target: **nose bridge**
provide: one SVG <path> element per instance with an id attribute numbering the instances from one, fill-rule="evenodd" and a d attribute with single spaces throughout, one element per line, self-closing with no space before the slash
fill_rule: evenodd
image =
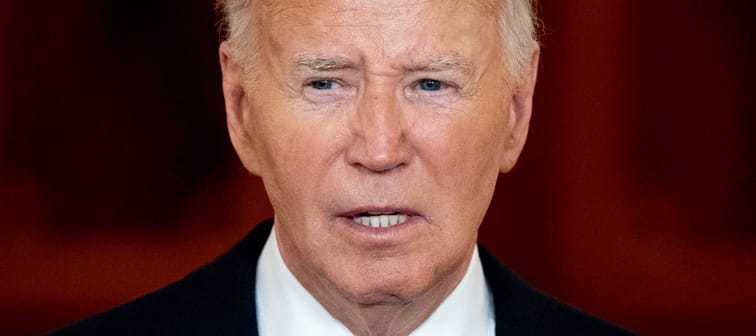
<path id="1" fill-rule="evenodd" d="M 402 164 L 406 160 L 405 137 L 402 120 L 402 113 L 394 86 L 387 83 L 375 83 L 365 87 L 364 92 L 359 101 L 353 124 L 353 131 L 358 138 L 352 151 L 351 159 L 354 163 L 364 166 L 372 170 L 380 171 L 387 170 Z"/>
<path id="2" fill-rule="evenodd" d="M 393 141 L 397 140 L 400 132 L 399 121 L 400 121 L 399 110 L 394 92 L 390 86 L 385 84 L 367 88 L 358 113 L 365 138 L 376 145 L 389 145 Z"/>

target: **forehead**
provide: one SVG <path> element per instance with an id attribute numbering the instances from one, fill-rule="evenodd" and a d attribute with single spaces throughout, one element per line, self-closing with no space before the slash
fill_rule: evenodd
<path id="1" fill-rule="evenodd" d="M 385 12 L 393 12 L 397 10 L 409 10 L 427 7 L 445 9 L 443 8 L 452 9 L 460 6 L 469 7 L 476 10 L 481 14 L 486 15 L 492 15 L 498 10 L 499 0 L 323 0 L 319 1 L 305 0 L 260 0 L 262 7 L 257 9 L 263 10 L 270 14 L 293 9 L 322 10 L 334 12 L 343 11 L 373 10 L 377 9 L 381 9 Z"/>
<path id="2" fill-rule="evenodd" d="M 297 54 L 304 52 L 318 54 L 337 54 L 349 57 L 364 58 L 368 53 L 385 60 L 394 59 L 406 59 L 425 55 L 430 57 L 440 53 L 459 55 L 463 57 L 481 56 L 487 53 L 480 51 L 497 43 L 497 0 L 352 0 L 320 1 L 294 0 L 290 1 L 268 1 L 262 10 L 261 29 L 264 39 L 277 52 Z"/>

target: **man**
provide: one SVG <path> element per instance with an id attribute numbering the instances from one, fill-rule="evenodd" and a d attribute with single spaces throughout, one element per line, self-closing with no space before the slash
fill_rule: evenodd
<path id="1" fill-rule="evenodd" d="M 246 169 L 262 178 L 275 213 L 274 223 L 263 223 L 227 255 L 169 287 L 64 330 L 60 334 L 337 335 L 613 335 L 626 333 L 537 292 L 496 262 L 490 254 L 476 245 L 478 228 L 491 200 L 497 176 L 512 169 L 524 144 L 528 128 L 539 54 L 529 0 L 400 0 L 306 1 L 222 0 L 229 35 L 219 48 L 228 125 L 232 143 Z"/>

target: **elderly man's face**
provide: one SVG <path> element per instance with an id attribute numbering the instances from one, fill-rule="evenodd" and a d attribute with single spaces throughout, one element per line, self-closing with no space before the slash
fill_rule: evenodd
<path id="1" fill-rule="evenodd" d="M 281 252 L 288 266 L 310 292 L 327 288 L 355 302 L 369 304 L 397 302 L 419 297 L 444 280 L 461 276 L 473 251 L 479 226 L 489 204 L 499 172 L 509 170 L 518 156 L 527 131 L 532 86 L 518 91 L 509 88 L 503 65 L 494 2 L 472 0 L 410 1 L 289 1 L 265 7 L 258 36 L 259 53 L 254 65 L 238 65 L 224 58 L 224 81 L 232 140 L 246 168 L 262 177 L 276 215 L 276 227 Z M 238 84 L 243 73 L 238 66 L 251 66 L 253 70 L 243 90 Z"/>

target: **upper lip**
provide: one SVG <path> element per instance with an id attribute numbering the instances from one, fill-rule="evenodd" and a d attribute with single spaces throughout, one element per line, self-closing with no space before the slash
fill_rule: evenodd
<path id="1" fill-rule="evenodd" d="M 338 214 L 338 216 L 343 217 L 353 217 L 365 214 L 390 214 L 395 213 L 402 214 L 410 216 L 415 216 L 420 215 L 418 211 L 409 208 L 403 207 L 381 206 L 365 206 L 361 207 L 353 208 L 344 212 Z"/>

